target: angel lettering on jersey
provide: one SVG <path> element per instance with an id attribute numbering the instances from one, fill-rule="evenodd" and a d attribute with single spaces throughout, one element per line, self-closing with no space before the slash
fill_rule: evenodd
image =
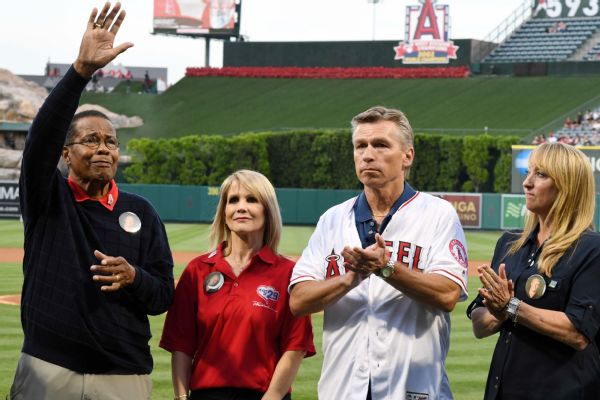
<path id="1" fill-rule="evenodd" d="M 387 249 L 387 256 L 393 259 L 405 267 L 421 272 L 423 272 L 424 266 L 420 265 L 420 259 L 422 252 L 422 247 L 407 241 L 394 241 L 386 240 L 385 242 Z"/>

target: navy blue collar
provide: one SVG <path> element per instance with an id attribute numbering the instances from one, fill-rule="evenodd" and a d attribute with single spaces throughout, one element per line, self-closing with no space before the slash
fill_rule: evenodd
<path id="1" fill-rule="evenodd" d="M 364 191 L 363 190 L 358 197 L 353 207 L 356 222 L 363 222 L 368 221 L 373 219 L 372 212 L 366 198 Z M 405 182 L 404 189 L 401 195 L 395 202 L 389 211 L 388 216 L 392 215 L 406 202 L 415 196 L 416 192 L 409 184 Z"/>

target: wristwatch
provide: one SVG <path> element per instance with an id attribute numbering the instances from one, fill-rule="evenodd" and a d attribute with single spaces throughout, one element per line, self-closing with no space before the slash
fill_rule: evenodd
<path id="1" fill-rule="evenodd" d="M 387 279 L 394 273 L 395 269 L 395 261 L 393 261 L 391 257 L 387 262 L 385 266 L 380 269 L 378 275 L 382 277 L 383 279 Z"/>
<path id="2" fill-rule="evenodd" d="M 504 310 L 503 311 L 506 316 L 515 323 L 517 322 L 518 313 L 520 302 L 519 298 L 513 297 L 512 297 L 507 304 Z"/>

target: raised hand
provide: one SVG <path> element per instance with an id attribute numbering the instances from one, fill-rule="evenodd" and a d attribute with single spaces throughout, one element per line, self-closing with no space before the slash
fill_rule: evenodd
<path id="1" fill-rule="evenodd" d="M 94 73 L 106 65 L 127 49 L 133 46 L 133 43 L 126 42 L 118 46 L 114 47 L 114 43 L 115 37 L 126 15 L 125 11 L 121 9 L 121 5 L 118 1 L 111 10 L 111 6 L 110 2 L 106 2 L 99 14 L 96 8 L 93 9 L 87 23 L 87 27 L 82 39 L 78 57 L 74 64 L 75 70 L 83 77 L 89 79 Z"/>

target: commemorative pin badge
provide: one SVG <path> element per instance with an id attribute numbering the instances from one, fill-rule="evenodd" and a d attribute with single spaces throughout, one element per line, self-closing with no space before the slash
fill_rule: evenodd
<path id="1" fill-rule="evenodd" d="M 546 283 L 544 277 L 539 274 L 532 274 L 527 280 L 525 286 L 525 290 L 528 297 L 532 299 L 537 299 L 541 298 L 544 294 L 546 289 Z"/>
<path id="2" fill-rule="evenodd" d="M 205 290 L 208 294 L 216 292 L 221 289 L 224 283 L 224 275 L 220 272 L 216 271 L 211 273 L 205 278 L 204 285 Z"/>
<path id="3" fill-rule="evenodd" d="M 119 217 L 119 223 L 122 229 L 129 233 L 137 233 L 141 228 L 141 221 L 139 217 L 135 213 L 131 212 L 123 212 Z"/>

